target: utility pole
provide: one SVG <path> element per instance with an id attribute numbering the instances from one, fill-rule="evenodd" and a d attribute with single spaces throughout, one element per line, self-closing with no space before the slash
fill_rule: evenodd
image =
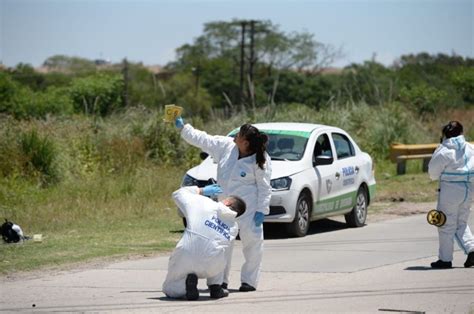
<path id="1" fill-rule="evenodd" d="M 249 73 L 250 81 L 253 82 L 253 77 L 254 65 L 256 61 L 255 59 L 254 50 L 254 41 L 255 29 L 255 25 L 256 21 L 255 20 L 251 20 L 250 23 L 250 50 L 249 69 Z"/>
<path id="2" fill-rule="evenodd" d="M 255 98 L 254 81 L 253 76 L 254 78 L 254 67 L 256 60 L 255 61 L 254 46 L 255 25 L 256 21 L 251 19 L 250 24 L 250 48 L 249 69 L 249 97 L 251 101 L 252 107 L 254 110 L 255 108 Z"/>
<path id="3" fill-rule="evenodd" d="M 239 24 L 241 24 L 241 37 L 240 58 L 240 80 L 239 84 L 240 92 L 240 101 L 241 111 L 243 112 L 245 108 L 244 107 L 244 73 L 245 53 L 245 39 L 246 27 L 247 21 L 243 21 Z"/>
<path id="4" fill-rule="evenodd" d="M 195 97 L 197 97 L 199 93 L 200 78 L 201 70 L 200 62 L 199 60 L 197 66 L 192 68 L 192 71 L 195 76 Z"/>
<path id="5" fill-rule="evenodd" d="M 128 91 L 129 79 L 129 67 L 128 62 L 126 58 L 124 58 L 123 63 L 123 77 L 124 83 L 123 92 L 123 96 L 122 94 L 123 99 L 124 107 L 128 107 L 129 103 Z"/>

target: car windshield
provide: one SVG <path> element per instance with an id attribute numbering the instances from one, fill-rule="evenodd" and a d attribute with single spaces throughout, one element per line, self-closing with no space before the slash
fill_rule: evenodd
<path id="1" fill-rule="evenodd" d="M 310 132 L 289 131 L 281 130 L 260 130 L 269 136 L 269 139 L 267 147 L 267 151 L 270 156 L 272 160 L 284 160 L 293 161 L 300 160 L 304 154 L 310 133 Z M 235 129 L 228 135 L 234 138 L 239 129 Z"/>

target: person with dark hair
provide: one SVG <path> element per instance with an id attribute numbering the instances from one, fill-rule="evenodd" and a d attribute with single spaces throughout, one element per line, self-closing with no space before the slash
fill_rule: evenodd
<path id="1" fill-rule="evenodd" d="M 168 272 L 163 287 L 163 291 L 169 298 L 185 298 L 189 300 L 195 300 L 199 298 L 199 292 L 197 288 L 198 278 L 207 278 L 212 280 L 219 281 L 219 283 L 209 285 L 210 297 L 216 299 L 228 296 L 228 292 L 221 287 L 223 271 L 226 265 L 226 254 L 237 235 L 238 231 L 236 219 L 246 212 L 246 204 L 239 196 L 228 196 L 221 201 L 217 202 L 208 197 L 220 192 L 220 188 L 216 185 L 211 185 L 203 188 L 192 186 L 183 187 L 174 192 L 172 196 L 176 204 L 187 220 L 187 225 L 183 235 L 169 259 Z"/>
<path id="2" fill-rule="evenodd" d="M 202 131 L 195 129 L 189 124 L 184 124 L 183 119 L 179 116 L 175 122 L 176 127 L 181 130 L 181 137 L 190 144 L 200 148 L 211 155 L 217 164 L 217 183 L 221 186 L 223 191 L 222 195 L 236 195 L 244 199 L 247 205 L 247 212 L 238 219 L 239 234 L 242 244 L 245 261 L 241 270 L 241 285 L 238 291 L 247 292 L 256 290 L 259 278 L 263 252 L 263 225 L 264 217 L 268 214 L 271 196 L 271 160 L 266 151 L 268 136 L 260 131 L 256 127 L 249 124 L 243 124 L 234 139 L 226 136 L 212 136 Z M 228 262 L 224 274 L 222 285 L 224 289 L 228 287 L 232 248 L 227 257 Z"/>
<path id="3" fill-rule="evenodd" d="M 472 188 L 474 180 L 474 146 L 465 141 L 463 134 L 463 127 L 459 121 L 452 121 L 445 125 L 442 129 L 441 143 L 433 154 L 428 166 L 428 170 L 431 180 L 440 180 L 437 210 L 443 212 L 446 216 L 446 221 L 444 225 L 438 228 L 439 240 L 439 259 L 435 262 L 431 263 L 431 268 L 451 268 L 452 266 L 454 239 L 456 239 L 459 245 L 464 251 L 468 255 L 463 267 L 469 267 L 474 266 L 474 238 L 468 225 L 468 221 L 472 199 Z"/>

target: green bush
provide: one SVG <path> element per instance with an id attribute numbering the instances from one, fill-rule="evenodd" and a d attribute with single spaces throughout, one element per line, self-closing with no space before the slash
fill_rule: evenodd
<path id="1" fill-rule="evenodd" d="M 34 130 L 20 134 L 19 141 L 20 149 L 25 157 L 24 168 L 25 174 L 38 178 L 42 184 L 47 184 L 56 183 L 59 178 L 59 174 L 56 167 L 56 149 L 52 141 L 46 136 L 42 137 Z"/>
<path id="2" fill-rule="evenodd" d="M 19 84 L 13 81 L 12 79 L 6 72 L 0 71 L 0 113 L 4 113 L 11 114 L 15 105 L 15 95 L 19 92 L 20 88 Z"/>
<path id="3" fill-rule="evenodd" d="M 147 153 L 147 157 L 161 165 L 172 164 L 172 165 L 177 164 L 189 163 L 188 158 L 194 158 L 192 157 L 188 157 L 188 152 L 191 148 L 190 145 L 184 144 L 178 131 L 176 130 L 174 125 L 165 123 L 162 120 L 163 114 L 160 112 L 155 115 L 144 124 L 142 129 L 142 133 L 137 136 L 142 137 Z"/>
<path id="4" fill-rule="evenodd" d="M 134 64 L 128 63 L 128 100 L 130 105 L 135 106 L 144 106 L 148 108 L 157 108 L 165 102 L 166 96 L 166 91 L 163 92 L 164 84 L 154 76 L 156 75 L 140 64 Z"/>
<path id="5" fill-rule="evenodd" d="M 117 109 L 122 107 L 123 79 L 121 75 L 109 75 L 100 73 L 89 77 L 75 79 L 71 84 L 69 91 L 76 112 L 81 112 L 81 113 L 105 116 Z"/>
<path id="6" fill-rule="evenodd" d="M 6 178 L 23 178 L 29 180 L 35 180 L 42 186 L 46 186 L 52 184 L 57 183 L 60 177 L 60 173 L 57 160 L 58 152 L 52 138 L 51 140 L 48 136 L 41 136 L 35 129 L 29 130 L 25 130 L 14 121 L 9 120 L 5 120 L 0 130 L 0 176 Z"/>
<path id="7" fill-rule="evenodd" d="M 183 107 L 185 111 L 184 114 L 189 117 L 199 116 L 206 120 L 209 117 L 212 104 L 211 103 L 211 98 L 206 89 L 201 87 L 196 86 L 195 80 L 191 75 L 179 74 L 173 77 L 166 85 L 169 92 L 166 98 L 167 103 L 173 103 Z"/>
<path id="8" fill-rule="evenodd" d="M 24 88 L 18 93 L 15 113 L 13 114 L 18 118 L 29 118 L 33 117 L 38 118 L 45 118 L 48 114 L 57 115 L 69 115 L 73 113 L 73 105 L 72 101 L 64 88 L 58 88 L 52 87 L 43 92 L 32 92 L 31 90 Z"/>
<path id="9" fill-rule="evenodd" d="M 0 72 L 0 112 L 10 114 L 16 118 L 44 118 L 47 114 L 64 115 L 72 114 L 73 108 L 73 104 L 66 90 L 62 88 L 51 87 L 44 91 L 33 92 L 29 87 L 20 85 L 12 80 L 6 73 Z"/>
<path id="10" fill-rule="evenodd" d="M 464 68 L 459 70 L 453 74 L 453 81 L 457 90 L 461 93 L 462 97 L 465 102 L 470 104 L 474 104 L 474 68 Z"/>
<path id="11" fill-rule="evenodd" d="M 0 177 L 12 177 L 21 175 L 22 166 L 25 162 L 25 159 L 19 147 L 18 143 L 17 138 L 19 131 L 15 125 L 12 118 L 8 118 L 0 120 Z"/>
<path id="12" fill-rule="evenodd" d="M 445 91 L 429 86 L 425 84 L 421 84 L 415 86 L 411 88 L 403 87 L 400 92 L 400 100 L 404 103 L 408 105 L 413 107 L 420 115 L 433 114 L 437 112 L 437 111 L 444 103 L 447 95 Z"/>
<path id="13" fill-rule="evenodd" d="M 145 148 L 143 141 L 141 138 L 134 136 L 123 136 L 111 135 L 101 139 L 98 148 L 98 152 L 101 157 L 101 162 L 108 173 L 124 172 L 132 170 L 143 164 L 146 155 Z"/>

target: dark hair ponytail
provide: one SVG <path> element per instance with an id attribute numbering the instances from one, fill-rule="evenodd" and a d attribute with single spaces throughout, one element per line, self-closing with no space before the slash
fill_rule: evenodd
<path id="1" fill-rule="evenodd" d="M 249 149 L 251 152 L 256 154 L 256 161 L 260 169 L 264 169 L 264 165 L 266 161 L 265 155 L 266 147 L 268 140 L 268 136 L 264 133 L 260 132 L 257 128 L 249 124 L 243 124 L 240 129 L 240 135 L 244 137 L 249 143 Z"/>

